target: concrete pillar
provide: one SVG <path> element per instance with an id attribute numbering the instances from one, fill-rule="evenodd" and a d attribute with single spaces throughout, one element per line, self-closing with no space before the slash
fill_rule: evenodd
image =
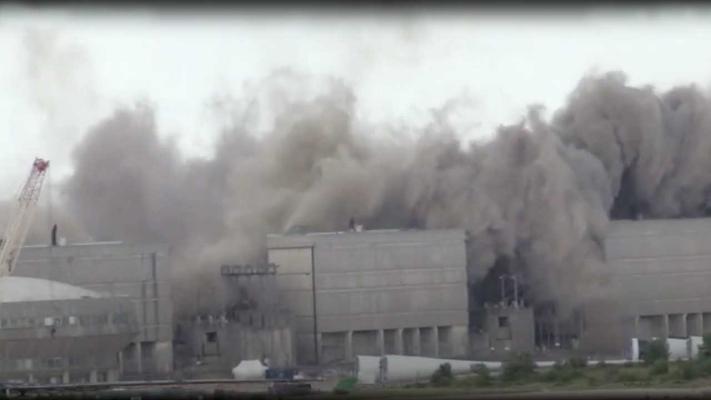
<path id="1" fill-rule="evenodd" d="M 136 370 L 140 375 L 143 371 L 142 364 L 142 357 L 141 342 L 139 342 L 141 341 L 135 342 L 135 352 L 134 356 L 136 360 Z"/>
<path id="2" fill-rule="evenodd" d="M 669 337 L 669 315 L 667 314 L 663 314 L 662 319 L 663 328 L 662 331 L 663 337 L 661 338 L 665 339 Z"/>
<path id="3" fill-rule="evenodd" d="M 437 326 L 433 326 L 432 329 L 433 333 L 432 334 L 432 346 L 434 354 L 434 357 L 439 357 L 439 341 L 438 330 Z"/>
<path id="4" fill-rule="evenodd" d="M 293 332 L 288 328 L 283 328 L 282 332 L 285 345 L 285 348 L 287 352 L 286 361 L 286 366 L 291 366 L 295 364 L 295 350 L 292 339 Z"/>
<path id="5" fill-rule="evenodd" d="M 98 374 L 96 370 L 95 369 L 90 371 L 90 383 L 97 383 L 98 381 Z"/>
<path id="6" fill-rule="evenodd" d="M 322 363 L 323 350 L 322 337 L 322 333 L 319 332 L 317 335 L 317 351 L 319 362 L 319 364 Z"/>
<path id="7" fill-rule="evenodd" d="M 688 331 L 689 333 L 688 327 L 687 314 L 685 313 L 683 313 L 681 317 L 682 321 L 682 329 L 681 336 L 684 337 L 688 337 Z"/>
<path id="8" fill-rule="evenodd" d="M 28 378 L 28 383 L 35 383 L 36 380 L 35 379 L 34 375 L 31 373 L 29 373 Z"/>
<path id="9" fill-rule="evenodd" d="M 70 382 L 70 377 L 69 372 L 65 370 L 62 374 L 62 383 L 67 384 Z"/>
<path id="10" fill-rule="evenodd" d="M 124 372 L 124 368 L 123 351 L 119 351 L 117 356 L 118 360 L 118 370 L 119 374 L 123 374 Z"/>
<path id="11" fill-rule="evenodd" d="M 379 355 L 384 355 L 385 351 L 384 338 L 384 331 L 383 329 L 379 329 L 377 330 L 376 339 L 376 350 Z"/>
<path id="12" fill-rule="evenodd" d="M 353 355 L 353 344 L 352 340 L 353 336 L 353 332 L 354 331 L 350 330 L 345 332 L 345 357 L 347 361 L 352 361 L 354 356 Z"/>
<path id="13" fill-rule="evenodd" d="M 704 314 L 702 311 L 699 315 L 700 331 L 702 336 L 705 334 L 704 329 L 705 328 L 704 321 Z"/>
<path id="14" fill-rule="evenodd" d="M 413 328 L 413 351 L 415 355 L 421 355 L 421 346 L 420 329 L 418 328 Z"/>
<path id="15" fill-rule="evenodd" d="M 395 331 L 395 353 L 401 356 L 404 352 L 403 345 L 403 329 L 398 327 Z"/>
<path id="16" fill-rule="evenodd" d="M 640 318 L 639 315 L 635 315 L 634 318 L 634 326 L 633 337 L 638 338 L 639 338 L 639 322 Z"/>

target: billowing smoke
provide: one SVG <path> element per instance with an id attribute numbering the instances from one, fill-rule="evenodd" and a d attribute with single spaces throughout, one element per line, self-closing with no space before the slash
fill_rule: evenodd
<path id="1" fill-rule="evenodd" d="M 74 153 L 76 172 L 65 185 L 66 204 L 94 239 L 167 242 L 173 247 L 175 277 L 185 286 L 183 309 L 212 305 L 198 303 L 215 293 L 208 277 L 216 275 L 220 263 L 255 262 L 264 258 L 265 235 L 303 227 L 314 230 L 344 230 L 352 215 L 370 228 L 466 228 L 470 234 L 469 259 L 472 278 L 482 278 L 500 259 L 508 259 L 515 271 L 526 276 L 533 299 L 573 304 L 591 295 L 604 295 L 603 244 L 609 215 L 618 218 L 703 216 L 711 210 L 711 126 L 708 97 L 693 87 L 677 88 L 662 94 L 627 86 L 623 75 L 618 73 L 585 77 L 549 123 L 542 118 L 540 107 L 533 107 L 520 124 L 503 127 L 488 143 L 464 145 L 446 117 L 446 107 L 423 129 L 391 135 L 368 135 L 366 122 L 355 117 L 355 98 L 350 88 L 335 80 L 328 81 L 327 90 L 315 97 L 294 95 L 286 89 L 303 77 L 282 72 L 268 78 L 255 92 L 246 95 L 217 142 L 214 156 L 208 159 L 184 159 L 171 142 L 160 138 L 151 107 L 123 108 L 93 127 Z M 255 121 L 269 119 L 268 130 L 259 130 Z M 198 275 L 206 285 L 194 284 Z M 258 100 L 266 93 L 269 101 Z"/>

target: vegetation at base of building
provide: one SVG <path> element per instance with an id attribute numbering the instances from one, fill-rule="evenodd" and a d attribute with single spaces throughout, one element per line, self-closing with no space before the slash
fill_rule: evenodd
<path id="1" fill-rule="evenodd" d="M 528 378 L 534 374 L 536 366 L 530 354 L 526 353 L 514 353 L 508 360 L 504 362 L 502 372 L 502 379 L 505 381 L 514 381 Z"/>
<path id="2" fill-rule="evenodd" d="M 649 371 L 651 375 L 663 375 L 668 373 L 669 372 L 669 368 L 668 361 L 665 359 L 658 359 L 652 364 Z"/>
<path id="3" fill-rule="evenodd" d="M 697 356 L 691 360 L 669 360 L 669 353 L 665 343 L 653 342 L 641 363 L 626 362 L 622 364 L 609 364 L 601 361 L 591 365 L 585 358 L 575 356 L 563 362 L 556 362 L 551 368 L 537 368 L 530 354 L 522 353 L 513 354 L 509 359 L 505 361 L 499 374 L 494 374 L 483 364 L 473 368 L 473 376 L 454 377 L 448 364 L 444 364 L 432 375 L 429 386 L 465 388 L 469 387 L 501 389 L 520 387 L 564 387 L 578 389 L 602 387 L 636 387 L 686 385 L 702 378 L 706 383 L 711 377 L 711 334 L 704 337 Z"/>
<path id="4" fill-rule="evenodd" d="M 445 363 L 440 365 L 438 369 L 433 373 L 430 379 L 431 385 L 439 387 L 446 386 L 450 386 L 454 379 L 450 363 Z"/>
<path id="5" fill-rule="evenodd" d="M 669 357 L 669 353 L 667 344 L 665 340 L 657 339 L 651 341 L 643 357 L 644 364 L 651 365 L 660 360 L 667 361 Z"/>
<path id="6" fill-rule="evenodd" d="M 335 387 L 334 386 L 333 392 L 337 394 L 346 394 L 351 392 L 354 388 L 357 382 L 357 378 L 353 377 L 346 377 L 339 380 Z"/>
<path id="7" fill-rule="evenodd" d="M 490 371 L 486 365 L 481 364 L 474 368 L 474 372 L 476 373 L 475 384 L 480 387 L 487 387 L 492 385 L 492 379 Z"/>

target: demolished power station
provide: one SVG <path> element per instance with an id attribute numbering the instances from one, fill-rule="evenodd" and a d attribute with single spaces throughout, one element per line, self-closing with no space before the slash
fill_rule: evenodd
<path id="1" fill-rule="evenodd" d="M 622 73 L 585 77 L 548 123 L 535 107 L 520 124 L 502 127 L 492 140 L 463 147 L 444 117 L 436 117 L 416 139 L 381 140 L 361 133 L 352 90 L 336 83 L 314 101 L 289 102 L 276 113 L 274 128 L 254 137 L 248 124 L 260 107 L 250 107 L 221 135 L 211 159 L 184 159 L 159 135 L 151 107 L 118 110 L 90 130 L 76 149 L 74 171 L 65 183 L 67 212 L 93 242 L 26 246 L 19 252 L 28 224 L 11 225 L 0 255 L 0 279 L 31 289 L 32 297 L 7 295 L 0 309 L 0 336 L 19 339 L 5 355 L 0 373 L 14 379 L 56 381 L 216 376 L 245 360 L 258 359 L 275 366 L 348 365 L 359 357 L 400 354 L 456 359 L 501 360 L 513 352 L 528 352 L 546 361 L 575 354 L 599 358 L 635 359 L 652 338 L 666 338 L 675 344 L 673 352 L 711 331 L 711 252 L 711 168 L 708 155 L 711 150 L 711 101 L 698 87 L 678 87 L 659 94 L 652 88 L 629 88 Z M 185 288 L 202 287 L 196 278 L 217 275 L 225 293 L 209 307 L 185 307 L 200 300 Z M 96 345 L 111 336 L 119 348 Z M 349 215 L 362 216 L 363 221 L 344 223 Z M 174 279 L 177 271 L 188 271 L 181 280 Z"/>
<path id="2" fill-rule="evenodd" d="M 359 356 L 394 354 L 460 359 L 502 360 L 511 352 L 526 351 L 543 360 L 578 354 L 604 358 L 633 357 L 634 347 L 653 338 L 689 338 L 711 332 L 711 298 L 706 289 L 711 283 L 711 219 L 612 222 L 605 244 L 606 265 L 613 296 L 577 306 L 574 312 L 559 316 L 554 309 L 528 300 L 525 279 L 503 274 L 498 276 L 493 287 L 482 288 L 480 281 L 471 282 L 467 264 L 465 230 L 372 230 L 276 235 L 268 236 L 268 263 L 263 266 L 223 266 L 219 272 L 228 294 L 223 313 L 173 319 L 167 248 L 127 245 L 117 242 L 24 247 L 11 284 L 34 293 L 21 295 L 3 282 L 0 328 L 4 358 L 2 376 L 41 382 L 93 381 L 181 376 L 198 377 L 225 375 L 242 360 L 261 359 L 274 366 L 349 365 Z M 484 303 L 478 289 L 491 294 Z"/>

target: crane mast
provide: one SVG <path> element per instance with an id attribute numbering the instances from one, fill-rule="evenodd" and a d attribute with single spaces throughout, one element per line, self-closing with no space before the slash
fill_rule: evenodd
<path id="1" fill-rule="evenodd" d="M 35 207 L 38 201 L 44 179 L 50 162 L 37 157 L 33 162 L 29 177 L 22 188 L 17 199 L 16 207 L 14 211 L 11 215 L 5 233 L 0 242 L 0 276 L 6 276 L 12 273 L 21 249 L 23 245 L 33 218 Z"/>

